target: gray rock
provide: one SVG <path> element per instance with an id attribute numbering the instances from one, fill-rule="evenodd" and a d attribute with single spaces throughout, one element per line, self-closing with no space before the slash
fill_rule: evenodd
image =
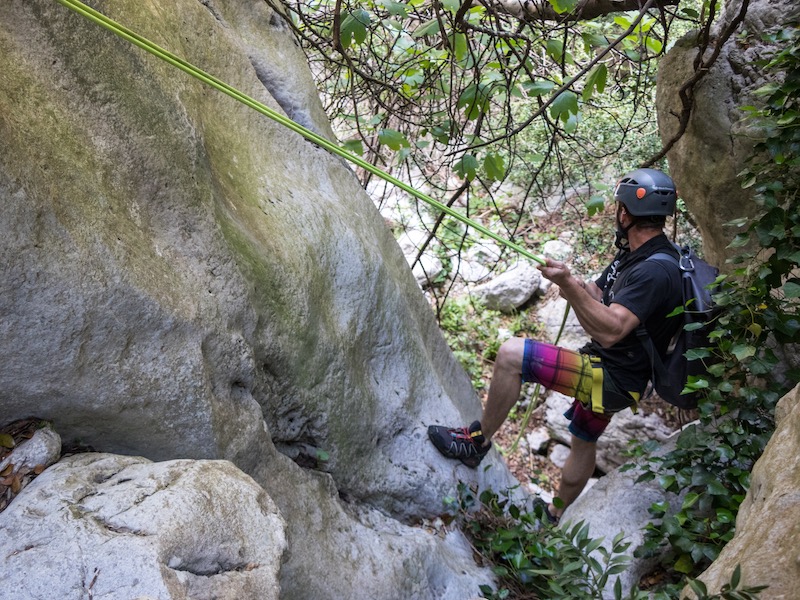
<path id="1" fill-rule="evenodd" d="M 461 598 L 494 579 L 489 571 L 474 569 L 471 553 L 456 543 L 437 560 L 441 547 L 430 534 L 413 535 L 407 523 L 441 515 L 444 498 L 454 494 L 459 481 L 502 489 L 514 480 L 495 452 L 485 461 L 490 470 L 474 471 L 441 457 L 425 438 L 428 423 L 466 423 L 480 415 L 480 403 L 467 376 L 450 351 L 390 231 L 347 164 L 294 134 L 53 2 L 0 3 L 0 106 L 0 249 L 3 258 L 0 390 L 5 420 L 36 416 L 56 422 L 66 444 L 77 442 L 111 453 L 143 456 L 150 460 L 229 460 L 266 490 L 283 517 L 288 547 L 280 572 L 281 598 Z M 280 19 L 265 3 L 124 0 L 102 7 L 109 17 L 179 53 L 259 101 L 295 116 L 332 138 L 304 57 Z M 125 550 L 121 544 L 108 559 L 124 560 Z M 342 548 L 360 559 L 342 562 Z"/>
<path id="2" fill-rule="evenodd" d="M 560 261 L 567 261 L 572 255 L 573 251 L 573 247 L 569 244 L 561 240 L 549 240 L 543 244 L 542 249 L 543 255 Z"/>
<path id="3" fill-rule="evenodd" d="M 589 338 L 577 318 L 574 311 L 570 307 L 565 321 L 564 319 L 568 304 L 565 299 L 557 296 L 545 300 L 538 305 L 537 314 L 543 326 L 543 333 L 540 340 L 550 343 L 556 343 L 560 346 L 572 350 L 577 350 L 589 342 Z M 561 330 L 561 337 L 557 337 Z M 564 326 L 562 332 L 562 322 Z"/>
<path id="4" fill-rule="evenodd" d="M 644 540 L 644 528 L 651 519 L 649 508 L 653 503 L 666 501 L 673 511 L 679 508 L 681 499 L 673 494 L 666 494 L 656 480 L 644 483 L 634 483 L 641 473 L 638 468 L 623 472 L 616 470 L 600 478 L 591 488 L 587 490 L 565 511 L 561 522 L 563 528 L 581 522 L 588 525 L 590 538 L 603 538 L 605 548 L 610 549 L 614 538 L 621 533 L 630 546 L 626 554 L 631 557 L 633 552 Z M 658 563 L 659 556 L 644 559 L 633 558 L 627 570 L 610 578 L 604 590 L 603 599 L 614 599 L 614 585 L 619 577 L 623 590 L 622 597 L 626 597 L 634 585 Z M 674 437 L 662 447 L 661 453 L 674 447 Z M 601 560 L 597 552 L 595 558 Z"/>
<path id="5" fill-rule="evenodd" d="M 489 309 L 504 312 L 511 312 L 526 303 L 538 290 L 541 278 L 541 274 L 537 268 L 526 262 L 519 262 L 516 267 L 510 269 L 488 282 L 475 287 L 472 291 L 472 295 Z"/>
<path id="6" fill-rule="evenodd" d="M 525 437 L 526 442 L 529 448 L 532 453 L 540 454 L 544 451 L 550 440 L 550 435 L 547 429 L 543 427 L 538 427 L 527 434 Z"/>
<path id="7" fill-rule="evenodd" d="M 570 448 L 563 444 L 557 443 L 553 444 L 549 454 L 549 458 L 552 463 L 559 468 L 563 468 L 570 453 Z"/>
<path id="8" fill-rule="evenodd" d="M 694 88 L 692 113 L 686 132 L 668 153 L 670 172 L 701 233 L 706 257 L 724 269 L 726 259 L 733 250 L 727 248 L 732 234 L 724 225 L 735 218 L 752 216 L 756 210 L 751 189 L 742 189 L 737 176 L 752 152 L 754 136 L 747 129 L 751 127 L 740 107 L 764 102 L 753 93 L 767 82 L 757 63 L 775 50 L 775 46 L 765 41 L 763 35 L 784 26 L 800 17 L 800 5 L 794 0 L 755 0 L 749 4 L 745 19 L 739 31 L 747 30 L 747 37 L 734 34 L 724 46 L 717 61 Z M 678 41 L 659 64 L 656 102 L 660 135 L 664 141 L 669 140 L 678 132 L 681 107 L 679 90 L 692 74 L 692 65 L 697 52 L 693 33 Z M 733 19 L 742 4 L 737 0 L 726 4 L 717 26 L 718 30 Z"/>
<path id="9" fill-rule="evenodd" d="M 279 598 L 279 575 L 282 557 L 287 547 L 283 518 L 267 493 L 249 477 L 226 461 L 172 461 L 156 464 L 141 458 L 98 454 L 80 454 L 66 459 L 45 471 L 28 486 L 0 516 L 0 569 L 4 581 L 20 600 L 103 598 L 215 599 Z"/>

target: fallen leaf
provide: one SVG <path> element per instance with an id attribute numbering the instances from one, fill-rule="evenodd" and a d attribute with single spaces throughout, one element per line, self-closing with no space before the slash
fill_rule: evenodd
<path id="1" fill-rule="evenodd" d="M 15 448 L 15 443 L 14 438 L 10 435 L 6 433 L 0 433 L 0 446 L 7 448 Z"/>

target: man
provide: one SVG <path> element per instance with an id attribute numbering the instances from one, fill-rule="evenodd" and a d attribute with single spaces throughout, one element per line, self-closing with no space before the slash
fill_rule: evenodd
<path id="1" fill-rule="evenodd" d="M 636 334 L 637 327 L 644 325 L 662 358 L 671 339 L 681 325 L 680 319 L 666 317 L 682 303 L 681 276 L 678 266 L 664 261 L 645 259 L 658 252 L 678 253 L 663 232 L 666 218 L 674 213 L 677 196 L 674 184 L 670 177 L 655 169 L 639 169 L 624 176 L 615 187 L 617 256 L 596 281 L 587 282 L 574 277 L 565 263 L 549 259 L 540 268 L 543 276 L 559 286 L 561 295 L 568 301 L 591 341 L 577 352 L 528 339 L 510 338 L 499 349 L 482 419 L 464 428 L 428 427 L 429 438 L 440 452 L 473 468 L 477 467 L 491 446 L 491 440 L 518 399 L 522 382 L 534 382 L 576 399 L 564 416 L 570 420 L 571 450 L 563 469 L 557 495 L 562 501 L 558 507 L 551 503 L 545 507 L 548 518 L 556 522 L 563 512 L 580 494 L 595 468 L 596 442 L 615 413 L 636 405 L 651 378 L 652 365 Z"/>

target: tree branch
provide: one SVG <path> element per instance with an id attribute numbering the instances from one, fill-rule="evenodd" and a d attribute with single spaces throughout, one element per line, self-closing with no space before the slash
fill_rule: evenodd
<path id="1" fill-rule="evenodd" d="M 640 11 L 644 3 L 640 0 L 580 0 L 573 12 L 558 14 L 547 0 L 484 0 L 485 4 L 493 4 L 501 10 L 522 20 L 532 20 L 565 22 L 583 20 L 590 20 L 605 15 L 617 12 Z M 659 8 L 678 5 L 680 0 L 660 0 L 655 4 Z"/>

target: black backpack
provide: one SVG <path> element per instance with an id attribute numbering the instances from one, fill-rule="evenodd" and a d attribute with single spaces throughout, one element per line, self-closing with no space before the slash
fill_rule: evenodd
<path id="1" fill-rule="evenodd" d="M 713 322 L 721 310 L 714 304 L 712 295 L 719 289 L 717 281 L 719 269 L 698 258 L 690 246 L 675 246 L 681 258 L 663 252 L 655 253 L 646 259 L 677 264 L 681 270 L 683 298 L 682 325 L 671 341 L 663 361 L 656 350 L 652 340 L 643 325 L 637 328 L 637 334 L 651 361 L 652 367 L 651 386 L 662 399 L 681 409 L 692 409 L 697 407 L 698 398 L 696 392 L 682 393 L 690 376 L 701 376 L 707 373 L 708 359 L 690 359 L 685 353 L 710 346 L 709 335 L 714 326 Z"/>

